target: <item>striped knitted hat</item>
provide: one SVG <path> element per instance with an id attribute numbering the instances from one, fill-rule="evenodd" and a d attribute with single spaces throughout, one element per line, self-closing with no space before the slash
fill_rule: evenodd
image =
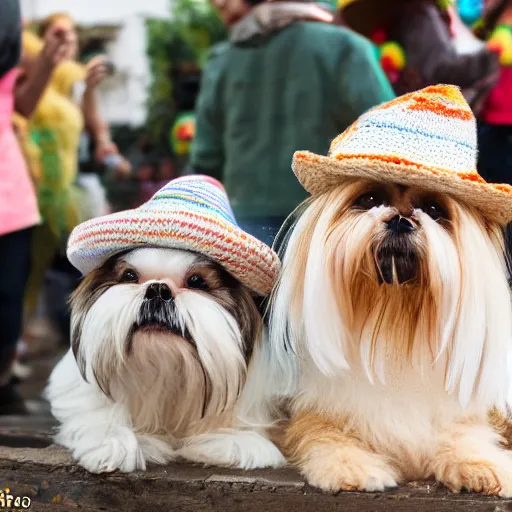
<path id="1" fill-rule="evenodd" d="M 141 247 L 171 248 L 193 251 L 209 257 L 221 265 L 247 287 L 264 297 L 269 294 L 277 277 L 280 266 L 278 257 L 268 246 L 241 230 L 237 225 L 224 189 L 219 182 L 206 176 L 186 176 L 172 181 L 155 194 L 152 199 L 141 207 L 90 220 L 78 226 L 72 233 L 69 240 L 67 254 L 71 263 L 85 275 L 115 254 Z"/>
<path id="2" fill-rule="evenodd" d="M 305 151 L 295 152 L 293 160 L 293 169 L 302 186 L 313 195 L 321 194 L 347 179 L 362 178 L 413 186 L 448 194 L 478 208 L 487 217 L 502 224 L 512 221 L 512 189 L 511 185 L 487 183 L 476 171 L 477 154 L 476 123 L 471 110 L 457 86 L 437 85 L 399 97 L 367 112 L 332 142 L 328 156 L 321 156 Z"/>

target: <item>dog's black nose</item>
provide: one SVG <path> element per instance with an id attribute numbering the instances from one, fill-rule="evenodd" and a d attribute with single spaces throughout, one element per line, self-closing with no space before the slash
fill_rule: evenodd
<path id="1" fill-rule="evenodd" d="M 153 283 L 149 285 L 146 291 L 145 298 L 149 300 L 159 298 L 166 302 L 173 300 L 173 296 L 171 290 L 166 284 L 162 283 Z"/>
<path id="2" fill-rule="evenodd" d="M 388 229 L 398 234 L 403 234 L 408 233 L 414 230 L 415 228 L 411 221 L 404 217 L 397 215 L 390 220 L 386 222 Z"/>

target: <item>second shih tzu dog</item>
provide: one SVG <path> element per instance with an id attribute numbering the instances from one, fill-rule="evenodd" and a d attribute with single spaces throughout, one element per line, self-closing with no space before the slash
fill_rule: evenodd
<path id="1" fill-rule="evenodd" d="M 457 87 L 436 86 L 405 96 L 371 110 L 333 142 L 328 158 L 301 151 L 294 156 L 294 171 L 311 196 L 288 236 L 281 276 L 271 300 L 269 362 L 260 372 L 269 374 L 267 391 L 285 381 L 282 396 L 288 395 L 291 418 L 284 438 L 284 451 L 311 484 L 325 490 L 383 490 L 408 481 L 435 478 L 454 491 L 467 490 L 512 497 L 512 454 L 504 449 L 501 427 L 506 424 L 510 397 L 512 342 L 512 311 L 504 253 L 502 226 L 512 220 L 512 187 L 488 184 L 476 173 L 476 132 L 474 118 Z"/>
<path id="2" fill-rule="evenodd" d="M 231 430 L 235 426 L 234 409 L 245 382 L 248 364 L 262 332 L 262 319 L 255 302 L 269 293 L 279 269 L 278 257 L 267 246 L 237 228 L 222 185 L 212 179 L 194 176 L 173 180 L 141 208 L 89 221 L 76 229 L 70 239 L 68 253 L 71 262 L 84 273 L 84 279 L 72 300 L 72 347 L 53 372 L 46 392 L 54 415 L 60 421 L 57 442 L 70 450 L 81 465 L 92 472 L 144 470 L 147 462 L 163 463 L 177 457 L 203 462 L 252 467 L 262 457 L 281 464 L 282 456 L 274 446 L 256 432 Z"/>

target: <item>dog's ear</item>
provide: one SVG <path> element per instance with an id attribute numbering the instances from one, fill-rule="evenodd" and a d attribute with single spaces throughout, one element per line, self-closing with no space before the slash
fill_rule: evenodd
<path id="1" fill-rule="evenodd" d="M 116 283 L 115 276 L 115 272 L 116 264 L 122 255 L 116 255 L 108 260 L 101 266 L 91 271 L 88 275 L 84 277 L 79 285 L 71 296 L 70 300 L 72 321 L 71 334 L 71 346 L 74 356 L 83 378 L 87 383 L 86 372 L 86 363 L 80 356 L 79 352 L 81 341 L 83 325 L 90 309 L 103 293 Z"/>
<path id="2" fill-rule="evenodd" d="M 263 315 L 260 309 L 262 297 L 254 297 L 246 287 L 242 286 L 237 291 L 235 295 L 237 307 L 234 313 L 242 335 L 244 350 L 244 354 L 247 364 L 251 357 L 255 344 L 260 337 L 263 325 Z"/>

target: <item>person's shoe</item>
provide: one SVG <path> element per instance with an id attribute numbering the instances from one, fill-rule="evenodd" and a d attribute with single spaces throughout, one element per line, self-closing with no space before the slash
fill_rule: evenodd
<path id="1" fill-rule="evenodd" d="M 18 394 L 13 385 L 11 383 L 0 387 L 0 416 L 13 415 L 27 415 L 28 413 L 25 403 L 22 397 Z"/>

